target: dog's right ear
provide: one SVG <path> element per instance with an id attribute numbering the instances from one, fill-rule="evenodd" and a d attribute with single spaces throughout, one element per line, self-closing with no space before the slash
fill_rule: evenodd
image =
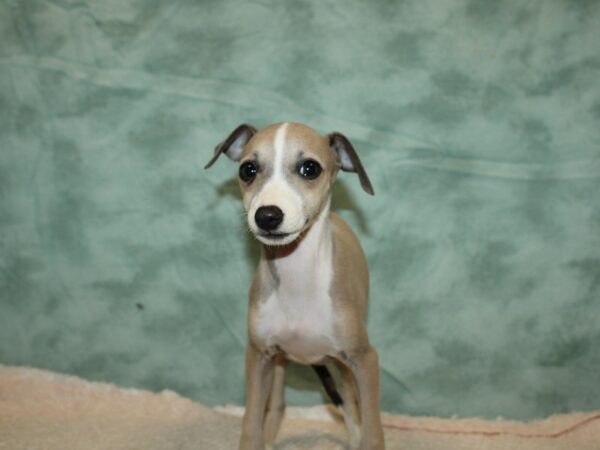
<path id="1" fill-rule="evenodd" d="M 239 161 L 241 157 L 244 146 L 257 131 L 255 127 L 247 124 L 242 124 L 235 129 L 225 140 L 215 147 L 213 156 L 203 169 L 207 169 L 213 165 L 221 154 L 225 153 L 228 157 L 234 161 Z"/>

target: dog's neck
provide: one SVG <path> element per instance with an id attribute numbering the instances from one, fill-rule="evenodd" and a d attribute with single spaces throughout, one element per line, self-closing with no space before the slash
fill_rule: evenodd
<path id="1" fill-rule="evenodd" d="M 276 282 L 277 290 L 292 295 L 324 288 L 321 284 L 325 282 L 330 271 L 332 249 L 331 230 L 329 218 L 330 208 L 330 199 L 327 199 L 323 208 L 310 228 L 292 243 L 284 246 L 264 246 L 264 256 L 271 274 Z"/>

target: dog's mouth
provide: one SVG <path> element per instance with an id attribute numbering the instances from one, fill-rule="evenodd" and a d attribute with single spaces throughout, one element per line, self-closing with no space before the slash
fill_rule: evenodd
<path id="1" fill-rule="evenodd" d="M 277 246 L 286 245 L 292 242 L 297 239 L 300 234 L 298 231 L 294 232 L 274 232 L 261 231 L 255 234 L 256 238 L 261 242 L 267 245 L 272 245 Z"/>
<path id="2" fill-rule="evenodd" d="M 260 236 L 268 239 L 277 240 L 283 239 L 289 236 L 294 233 L 269 232 L 260 232 L 259 234 Z"/>

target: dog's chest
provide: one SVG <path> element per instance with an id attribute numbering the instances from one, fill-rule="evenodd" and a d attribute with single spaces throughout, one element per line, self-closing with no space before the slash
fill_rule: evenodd
<path id="1" fill-rule="evenodd" d="M 333 330 L 333 317 L 331 299 L 326 295 L 321 295 L 311 298 L 286 298 L 273 294 L 259 308 L 255 331 L 267 348 L 277 347 L 286 353 L 288 357 L 294 361 L 307 364 L 314 363 L 335 352 L 335 342 Z"/>
<path id="2" fill-rule="evenodd" d="M 278 266 L 279 284 L 266 299 L 259 303 L 254 325 L 254 332 L 267 348 L 277 347 L 286 353 L 289 358 L 297 362 L 308 364 L 315 363 L 329 355 L 333 355 L 336 351 L 334 331 L 334 315 L 330 290 L 332 279 L 331 256 L 329 252 L 324 252 L 316 259 L 288 261 L 289 265 L 281 262 Z"/>

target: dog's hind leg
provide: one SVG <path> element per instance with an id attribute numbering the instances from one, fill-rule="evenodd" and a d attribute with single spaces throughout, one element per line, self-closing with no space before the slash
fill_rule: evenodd
<path id="1" fill-rule="evenodd" d="M 361 437 L 361 427 L 360 412 L 358 404 L 358 392 L 354 376 L 351 370 L 341 362 L 336 363 L 342 379 L 341 394 L 343 402 L 340 406 L 343 415 L 349 438 L 350 448 L 354 450 L 359 448 Z"/>

